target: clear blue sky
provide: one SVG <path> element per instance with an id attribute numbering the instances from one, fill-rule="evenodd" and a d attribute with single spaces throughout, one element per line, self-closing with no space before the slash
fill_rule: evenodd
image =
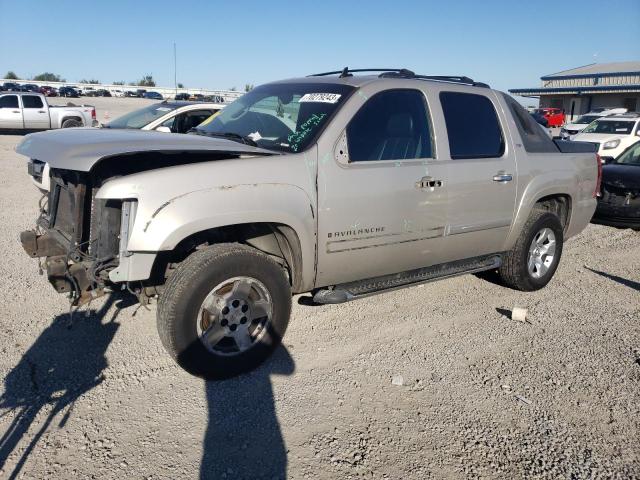
<path id="1" fill-rule="evenodd" d="M 245 83 L 258 84 L 277 79 L 349 67 L 406 67 L 420 73 L 467 75 L 501 89 L 536 86 L 541 75 L 587 64 L 640 59 L 640 0 L 474 1 L 457 0 L 439 1 L 332 1 L 280 1 L 274 0 L 231 2 L 207 1 L 142 1 L 0 0 L 0 75 L 11 69 L 23 78 L 47 71 L 59 74 L 72 83 L 84 78 L 96 78 L 105 83 L 120 80 L 133 81 L 151 73 L 160 86 L 173 86 L 173 42 L 177 43 L 178 81 L 190 87 L 242 89 Z"/>

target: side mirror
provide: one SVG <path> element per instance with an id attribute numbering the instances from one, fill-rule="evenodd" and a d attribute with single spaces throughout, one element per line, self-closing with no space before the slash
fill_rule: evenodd
<path id="1" fill-rule="evenodd" d="M 614 158 L 610 156 L 605 156 L 601 157 L 601 163 L 606 164 L 612 163 L 614 160 Z"/>
<path id="2" fill-rule="evenodd" d="M 159 126 L 155 128 L 156 131 L 166 133 L 172 133 L 170 128 L 165 126 Z"/>

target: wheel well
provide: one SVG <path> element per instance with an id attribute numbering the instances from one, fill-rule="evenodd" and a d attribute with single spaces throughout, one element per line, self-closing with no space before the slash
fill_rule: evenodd
<path id="1" fill-rule="evenodd" d="M 537 201 L 534 208 L 551 212 L 556 214 L 559 218 L 565 232 L 567 230 L 569 223 L 571 211 L 571 199 L 568 195 L 562 194 L 557 194 L 544 197 Z"/>
<path id="2" fill-rule="evenodd" d="M 293 292 L 299 292 L 302 286 L 302 253 L 299 239 L 294 229 L 286 225 L 274 223 L 252 223 L 226 226 L 210 229 L 193 234 L 180 241 L 172 251 L 159 252 L 154 263 L 149 284 L 156 286 L 163 285 L 173 269 L 193 252 L 212 244 L 221 243 L 239 243 L 248 245 L 270 256 L 280 263 L 287 271 Z"/>
<path id="3" fill-rule="evenodd" d="M 61 126 L 63 125 L 65 121 L 70 120 L 76 120 L 80 122 L 80 123 L 84 123 L 81 117 L 74 116 L 70 116 L 68 117 L 64 117 L 61 121 Z"/>

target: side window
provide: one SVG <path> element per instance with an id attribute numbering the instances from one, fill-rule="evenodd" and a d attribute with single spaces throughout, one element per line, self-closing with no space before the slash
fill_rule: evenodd
<path id="1" fill-rule="evenodd" d="M 213 110 L 199 110 L 195 111 L 191 111 L 183 113 L 177 116 L 172 128 L 172 131 L 179 133 L 185 133 L 201 124 L 205 120 L 213 114 Z"/>
<path id="2" fill-rule="evenodd" d="M 352 119 L 347 128 L 347 137 L 350 162 L 385 160 L 398 160 L 424 158 L 432 158 L 432 145 L 428 114 L 425 99 L 423 93 L 417 90 L 402 90 L 383 91 L 371 97 Z"/>
<path id="3" fill-rule="evenodd" d="M 164 121 L 160 126 L 167 127 L 171 130 L 172 133 L 176 133 L 175 132 L 174 126 L 176 122 L 177 116 L 174 116 Z"/>
<path id="4" fill-rule="evenodd" d="M 27 95 L 23 95 L 22 97 L 23 103 L 23 107 L 26 108 L 43 108 L 43 104 L 42 100 L 39 96 Z"/>
<path id="5" fill-rule="evenodd" d="M 447 129 L 451 158 L 456 159 L 479 158 L 492 158 L 501 157 L 504 152 L 504 143 L 502 133 L 496 111 L 490 99 L 482 95 L 453 92 L 440 92 L 440 99 Z"/>
<path id="6" fill-rule="evenodd" d="M 16 95 L 5 95 L 0 97 L 0 108 L 19 108 L 18 99 Z"/>
<path id="7" fill-rule="evenodd" d="M 515 100 L 506 94 L 502 94 L 507 103 L 512 114 L 521 138 L 524 147 L 527 152 L 534 153 L 557 153 L 558 149 L 555 144 L 547 134 L 542 126 L 538 124 L 528 112 Z"/>

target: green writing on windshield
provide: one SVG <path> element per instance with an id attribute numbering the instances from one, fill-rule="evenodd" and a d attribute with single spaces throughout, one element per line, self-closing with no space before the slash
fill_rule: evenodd
<path id="1" fill-rule="evenodd" d="M 291 150 L 295 152 L 299 151 L 300 145 L 303 141 L 322 121 L 326 117 L 327 113 L 318 114 L 314 114 L 305 121 L 296 132 L 291 133 L 287 138 L 290 145 Z"/>

